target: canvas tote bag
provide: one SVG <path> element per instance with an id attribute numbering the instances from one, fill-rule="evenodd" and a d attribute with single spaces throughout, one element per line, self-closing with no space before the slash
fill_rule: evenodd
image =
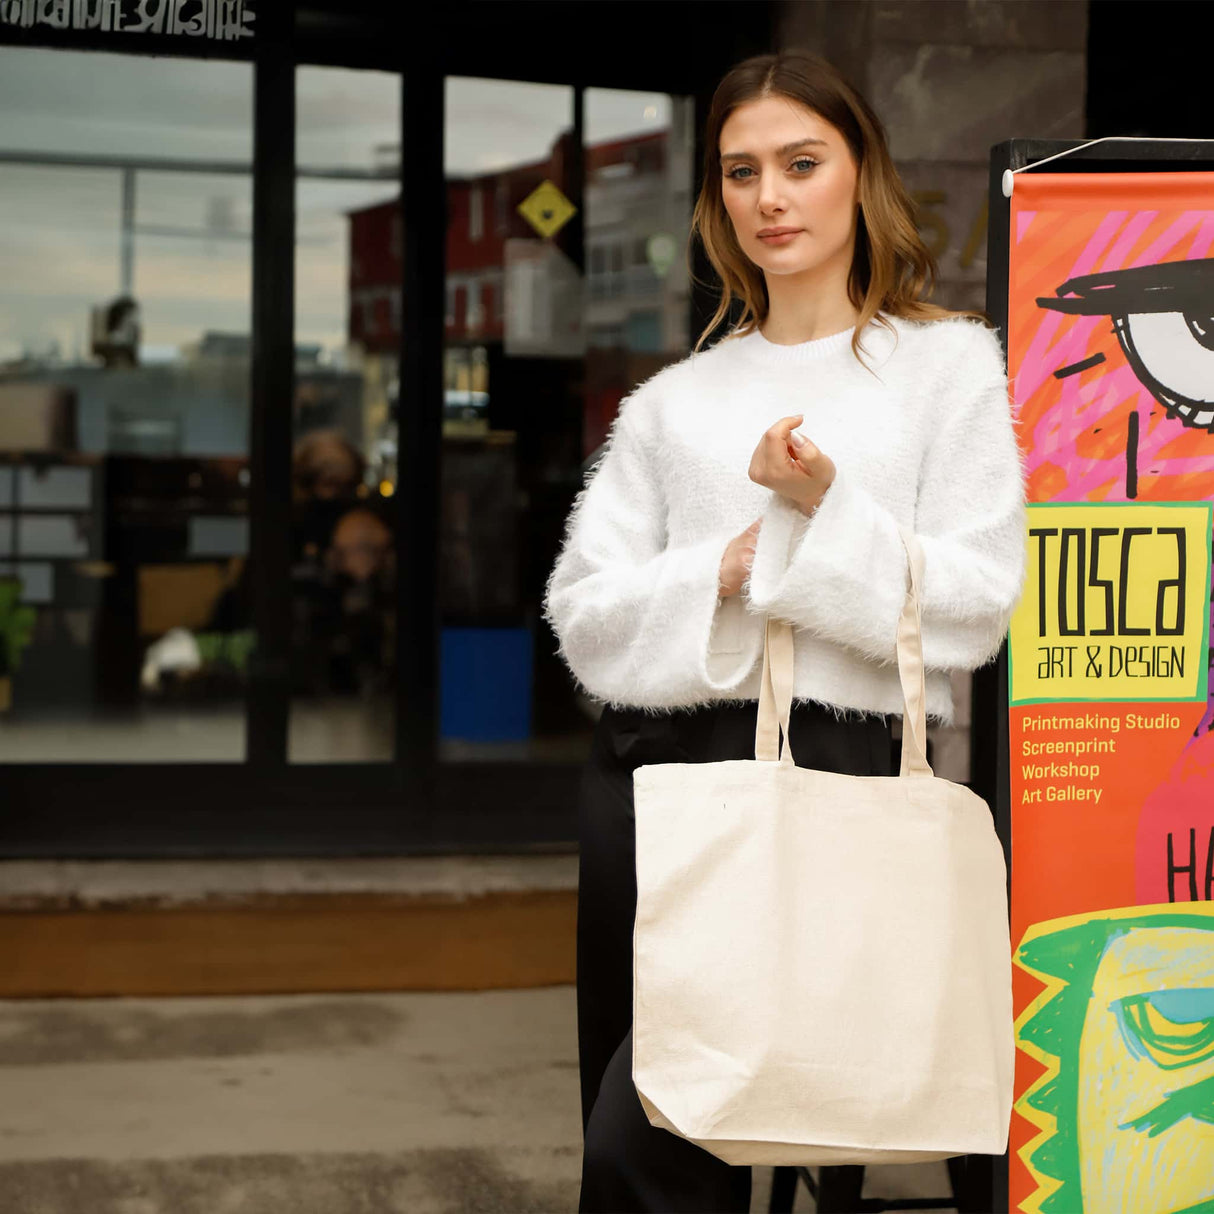
<path id="1" fill-rule="evenodd" d="M 634 931 L 633 1080 L 650 1123 L 687 1138 L 729 1164 L 805 1165 L 921 1161 L 1006 1150 L 1012 1098 L 1014 1047 L 1005 859 L 986 803 L 970 790 L 935 776 L 926 761 L 925 688 L 918 599 L 924 557 L 912 532 L 901 531 L 911 573 L 896 644 L 905 711 L 899 776 L 852 776 L 795 766 L 788 742 L 793 680 L 792 626 L 768 617 L 754 760 L 655 764 L 635 768 L 637 908 Z"/>

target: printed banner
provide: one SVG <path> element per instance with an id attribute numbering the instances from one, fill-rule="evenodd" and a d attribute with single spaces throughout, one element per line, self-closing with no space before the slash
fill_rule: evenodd
<path id="1" fill-rule="evenodd" d="M 1211 548 L 1214 459 L 1214 173 L 1017 174 L 1011 207 L 1008 326 L 1009 376 L 1028 473 L 1029 508 L 1027 585 L 1009 632 L 1009 673 L 1012 836 L 1012 927 L 1018 1056 L 1010 1151 L 1010 1207 L 1031 1214 L 1214 1214 L 1214 712 L 1210 704 Z"/>

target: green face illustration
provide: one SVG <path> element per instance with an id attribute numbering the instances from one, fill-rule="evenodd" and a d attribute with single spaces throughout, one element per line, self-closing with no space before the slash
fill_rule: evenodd
<path id="1" fill-rule="evenodd" d="M 1042 1131 L 1021 1153 L 1039 1187 L 1023 1208 L 1033 1214 L 1214 1214 L 1214 905 L 1189 904 L 1121 909 L 1038 924 L 1027 933 L 1015 961 L 1048 985 L 1018 1021 L 1018 1045 L 1048 1069 L 1018 1100 L 1016 1108 Z"/>

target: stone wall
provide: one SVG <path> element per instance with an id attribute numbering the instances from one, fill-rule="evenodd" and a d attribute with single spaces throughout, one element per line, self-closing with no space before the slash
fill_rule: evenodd
<path id="1" fill-rule="evenodd" d="M 778 28 L 779 48 L 803 47 L 823 55 L 841 68 L 865 95 L 885 123 L 894 162 L 921 209 L 921 231 L 938 259 L 941 276 L 935 299 L 949 307 L 985 307 L 987 181 L 990 146 L 1012 137 L 1083 138 L 1088 0 L 791 0 L 782 7 Z"/>
<path id="2" fill-rule="evenodd" d="M 920 230 L 937 258 L 940 275 L 934 299 L 948 307 L 985 309 L 988 174 L 990 147 L 1011 137 L 1084 138 L 1085 130 L 1086 54 L 1089 0 L 790 0 L 781 7 L 777 28 L 778 49 L 804 48 L 820 54 L 840 68 L 868 99 L 886 126 L 891 153 L 904 181 L 920 208 Z M 961 675 L 953 680 L 958 719 L 952 728 L 931 730 L 937 774 L 960 782 L 969 778 L 970 678 Z"/>

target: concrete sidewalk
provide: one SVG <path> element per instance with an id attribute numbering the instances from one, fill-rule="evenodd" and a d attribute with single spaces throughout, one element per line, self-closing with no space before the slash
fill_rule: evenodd
<path id="1" fill-rule="evenodd" d="M 582 1159 L 574 986 L 565 986 L 477 992 L 129 999 L 0 1001 L 0 1210 L 5 1214 L 465 1214 L 574 1214 Z M 864 1195 L 921 1196 L 948 1192 L 947 1171 L 940 1165 L 869 1169 Z M 752 1212 L 767 1211 L 772 1169 L 755 1167 Z M 814 1204 L 799 1186 L 796 1214 L 809 1214 Z"/>
<path id="2" fill-rule="evenodd" d="M 6 1214 L 433 1214 L 575 1211 L 582 1149 L 573 986 L 514 991 L 134 1000 L 5 1001 L 0 1006 L 0 1209 Z"/>
<path id="3" fill-rule="evenodd" d="M 382 894 L 438 895 L 462 900 L 494 892 L 577 890 L 578 858 L 576 852 L 547 854 L 347 857 L 132 860 L 0 860 L 0 909 L 84 909 L 137 905 L 165 907 L 239 901 L 267 895 Z"/>

